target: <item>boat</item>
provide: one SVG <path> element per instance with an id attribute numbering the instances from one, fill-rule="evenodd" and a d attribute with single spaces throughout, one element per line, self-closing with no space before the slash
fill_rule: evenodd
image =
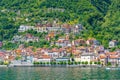
<path id="1" fill-rule="evenodd" d="M 110 67 L 112 68 L 107 67 L 106 70 L 120 70 L 120 67 Z"/>
<path id="2" fill-rule="evenodd" d="M 110 70 L 112 68 L 107 67 L 106 70 Z"/>

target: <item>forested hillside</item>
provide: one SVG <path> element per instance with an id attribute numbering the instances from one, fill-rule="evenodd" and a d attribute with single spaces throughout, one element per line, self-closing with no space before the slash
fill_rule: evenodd
<path id="1" fill-rule="evenodd" d="M 54 19 L 58 19 L 61 23 L 67 22 L 65 23 L 74 24 L 80 23 L 83 24 L 86 30 L 85 30 L 81 36 L 84 38 L 94 37 L 95 38 L 99 40 L 103 45 L 108 46 L 105 44 L 107 44 L 109 40 L 115 39 L 119 41 L 120 41 L 119 36 L 120 38 L 120 0 L 0 0 L 0 40 L 7 40 L 11 39 L 13 35 L 17 33 L 17 28 L 18 30 L 19 25 L 23 24 L 34 25 L 39 22 L 44 21 L 42 20 L 53 21 Z"/>

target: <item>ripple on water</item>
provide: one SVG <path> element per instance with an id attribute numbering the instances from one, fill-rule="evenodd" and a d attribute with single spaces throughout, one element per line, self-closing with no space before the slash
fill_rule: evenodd
<path id="1" fill-rule="evenodd" d="M 107 70 L 103 68 L 81 68 L 77 67 L 79 68 L 75 67 L 70 68 L 62 67 L 17 67 L 13 68 L 0 68 L 0 80 L 117 80 L 115 79 L 119 80 L 120 78 L 120 70 Z"/>

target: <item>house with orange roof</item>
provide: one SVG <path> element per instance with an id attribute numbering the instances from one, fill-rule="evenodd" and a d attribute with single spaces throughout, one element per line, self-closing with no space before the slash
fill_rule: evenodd
<path id="1" fill-rule="evenodd" d="M 14 60 L 15 60 L 15 56 L 11 55 L 10 55 L 8 59 L 9 59 L 10 62 Z"/>
<path id="2" fill-rule="evenodd" d="M 59 50 L 56 48 L 51 49 L 53 50 L 48 50 L 48 52 L 46 54 L 50 56 L 50 57 L 54 59 L 58 58 L 59 54 Z"/>
<path id="3" fill-rule="evenodd" d="M 91 53 L 94 52 L 94 47 L 88 47 L 88 51 Z"/>
<path id="4" fill-rule="evenodd" d="M 49 40 L 50 42 L 51 38 L 50 36 L 46 36 L 45 38 L 48 42 Z"/>
<path id="5" fill-rule="evenodd" d="M 80 62 L 81 58 L 80 60 L 81 52 L 79 49 L 75 48 L 72 49 L 72 53 L 74 56 L 74 61 L 76 62 Z"/>
<path id="6" fill-rule="evenodd" d="M 30 42 L 30 41 L 34 42 L 38 42 L 39 40 L 39 38 L 34 36 L 31 34 L 26 34 L 22 40 L 24 42 L 25 41 L 26 42 Z"/>
<path id="7" fill-rule="evenodd" d="M 77 51 L 78 50 L 82 53 L 87 52 L 87 48 L 83 46 L 79 46 L 81 47 L 77 47 Z"/>
<path id="8" fill-rule="evenodd" d="M 63 38 L 64 39 L 59 39 L 58 42 L 57 40 L 55 44 L 58 46 L 64 47 L 68 46 L 71 47 L 72 45 L 70 41 Z"/>
<path id="9" fill-rule="evenodd" d="M 43 56 L 38 57 L 34 57 L 33 61 L 36 62 L 51 62 L 51 57 L 49 55 L 45 54 L 41 55 Z"/>
<path id="10" fill-rule="evenodd" d="M 104 53 L 100 53 L 102 54 L 98 54 L 98 58 L 102 65 L 105 66 L 107 63 L 106 58 L 107 60 L 107 55 Z"/>
<path id="11" fill-rule="evenodd" d="M 59 51 L 58 57 L 60 58 L 68 56 L 67 55 L 67 53 L 65 49 L 64 48 L 60 48 Z"/>
<path id="12" fill-rule="evenodd" d="M 101 43 L 97 40 L 93 38 L 89 38 L 86 42 L 87 45 L 92 45 L 99 46 L 100 44 Z"/>
<path id="13" fill-rule="evenodd" d="M 0 51 L 0 61 L 4 61 L 5 57 L 5 53 Z"/>
<path id="14" fill-rule="evenodd" d="M 24 44 L 20 44 L 19 47 L 19 49 L 24 49 L 25 48 Z"/>
<path id="15" fill-rule="evenodd" d="M 81 39 L 78 39 L 74 41 L 74 45 L 78 46 L 83 45 L 87 44 L 86 43 L 85 40 Z"/>
<path id="16" fill-rule="evenodd" d="M 88 39 L 86 42 L 86 44 L 89 45 L 93 44 L 93 40 L 96 40 L 92 38 Z"/>
<path id="17" fill-rule="evenodd" d="M 66 23 L 62 25 L 63 32 L 67 34 L 69 34 L 71 31 L 71 25 L 70 25 Z"/>
<path id="18" fill-rule="evenodd" d="M 107 58 L 107 62 L 111 62 L 112 66 L 116 66 L 116 65 L 120 64 L 119 60 L 120 58 L 120 54 L 117 52 L 108 52 L 107 54 L 106 52 Z"/>
<path id="19" fill-rule="evenodd" d="M 65 40 L 69 40 L 70 36 L 68 34 L 66 35 L 65 36 Z"/>
<path id="20" fill-rule="evenodd" d="M 50 32 L 48 35 L 48 37 L 53 38 L 54 38 L 55 34 L 54 32 Z"/>

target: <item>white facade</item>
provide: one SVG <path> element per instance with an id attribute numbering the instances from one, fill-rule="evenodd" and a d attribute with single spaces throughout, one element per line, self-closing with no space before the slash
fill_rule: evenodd
<path id="1" fill-rule="evenodd" d="M 36 31 L 39 32 L 47 32 L 47 31 L 46 27 L 37 27 L 33 29 Z"/>
<path id="2" fill-rule="evenodd" d="M 51 57 L 55 59 L 56 58 L 57 58 L 59 53 L 57 52 L 48 52 L 47 54 Z"/>
<path id="3" fill-rule="evenodd" d="M 86 62 L 86 60 L 89 64 L 90 62 L 91 61 L 92 61 L 96 58 L 94 54 L 92 53 L 83 53 L 80 58 L 81 63 L 82 62 Z"/>
<path id="4" fill-rule="evenodd" d="M 38 59 L 37 62 L 50 62 L 52 60 L 49 58 L 40 58 L 42 59 Z"/>
<path id="5" fill-rule="evenodd" d="M 32 26 L 20 25 L 19 29 L 17 30 L 20 32 L 25 32 L 26 31 L 34 28 L 34 26 Z"/>
<path id="6" fill-rule="evenodd" d="M 53 31 L 57 32 L 55 31 L 62 31 L 62 28 L 60 27 L 47 27 L 47 29 L 49 32 Z"/>
<path id="7" fill-rule="evenodd" d="M 110 49 L 111 48 L 117 46 L 117 42 L 113 41 L 110 41 L 109 44 Z"/>

